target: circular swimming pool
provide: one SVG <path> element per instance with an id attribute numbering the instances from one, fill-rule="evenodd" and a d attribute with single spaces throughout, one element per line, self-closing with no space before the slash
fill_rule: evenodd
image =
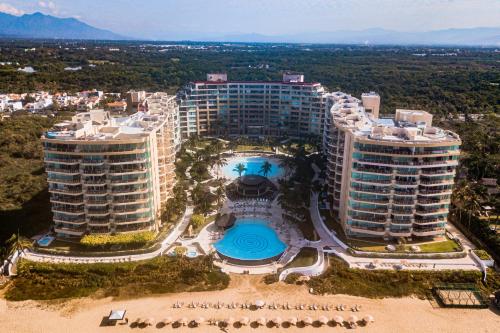
<path id="1" fill-rule="evenodd" d="M 286 244 L 281 241 L 275 231 L 271 228 L 267 226 L 266 221 L 258 219 L 240 219 L 236 220 L 235 225 L 227 231 L 223 238 L 213 245 L 221 257 L 233 263 L 249 265 L 259 265 L 269 263 L 278 259 L 286 249 Z"/>
<path id="2" fill-rule="evenodd" d="M 284 172 L 283 168 L 279 165 L 279 161 L 276 159 L 264 157 L 236 157 L 228 159 L 228 164 L 221 169 L 224 176 L 229 179 L 234 179 L 239 176 L 238 172 L 234 170 L 239 163 L 243 164 L 245 166 L 246 170 L 242 172 L 242 175 L 265 175 L 262 171 L 262 166 L 266 161 L 270 163 L 271 167 L 269 171 L 266 175 L 266 177 L 271 178 L 279 178 L 283 176 Z"/>

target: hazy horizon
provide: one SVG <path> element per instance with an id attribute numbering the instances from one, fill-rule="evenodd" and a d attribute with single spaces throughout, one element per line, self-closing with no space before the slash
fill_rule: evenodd
<path id="1" fill-rule="evenodd" d="M 500 27 L 500 1 L 492 0 L 467 1 L 463 0 L 370 0 L 310 0 L 306 1 L 292 0 L 217 0 L 210 1 L 196 0 L 187 1 L 173 0 L 110 0 L 106 1 L 84 0 L 58 0 L 46 1 L 24 0 L 0 0 L 0 12 L 18 15 L 40 12 L 59 17 L 73 17 L 93 26 L 111 31 L 132 38 L 158 40 L 204 39 L 216 36 L 253 35 L 276 36 L 288 36 L 332 32 L 341 30 L 354 31 L 363 31 L 373 29 L 380 29 L 403 32 L 420 32 L 451 29 Z"/>

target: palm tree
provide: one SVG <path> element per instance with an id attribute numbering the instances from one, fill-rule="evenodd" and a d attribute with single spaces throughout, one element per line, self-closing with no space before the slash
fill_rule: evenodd
<path id="1" fill-rule="evenodd" d="M 8 256 L 12 255 L 16 252 L 24 252 L 24 250 L 32 248 L 33 244 L 34 243 L 30 240 L 22 236 L 21 237 L 18 230 L 18 234 L 13 234 L 6 242 L 6 246 L 7 244 L 8 248 L 7 252 Z"/>
<path id="2" fill-rule="evenodd" d="M 243 163 L 240 163 L 236 164 L 234 169 L 232 170 L 238 173 L 239 177 L 240 178 L 241 178 L 243 171 L 244 173 L 247 169 L 246 167 Z"/>
<path id="3" fill-rule="evenodd" d="M 272 164 L 270 163 L 266 160 L 262 165 L 259 171 L 259 173 L 262 173 L 264 177 L 268 177 L 267 176 L 272 169 Z"/>
<path id="4" fill-rule="evenodd" d="M 221 183 L 220 183 L 216 190 L 215 194 L 216 196 L 217 207 L 220 207 L 221 202 L 224 197 L 225 193 L 224 185 Z"/>

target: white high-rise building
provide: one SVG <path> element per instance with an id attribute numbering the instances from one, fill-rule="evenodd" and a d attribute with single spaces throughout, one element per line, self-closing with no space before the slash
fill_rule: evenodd
<path id="1" fill-rule="evenodd" d="M 88 233 L 119 233 L 158 229 L 161 224 L 160 215 L 162 205 L 172 194 L 172 188 L 175 182 L 175 151 L 179 143 L 178 122 L 178 108 L 174 96 L 158 93 L 150 96 L 145 103 L 148 112 L 139 112 L 127 117 L 113 119 L 108 112 L 97 110 L 78 114 L 69 121 L 57 124 L 42 137 L 44 149 L 45 162 L 54 222 L 54 231 L 61 237 L 82 236 Z"/>
<path id="2" fill-rule="evenodd" d="M 347 236 L 392 238 L 407 237 L 431 237 L 444 235 L 456 167 L 458 164 L 460 140 L 457 134 L 432 126 L 432 115 L 424 111 L 410 110 L 397 110 L 394 119 L 382 119 L 378 117 L 380 102 L 380 98 L 374 93 L 361 95 L 363 102 L 347 94 L 336 92 L 328 95 L 326 103 L 327 107 L 323 137 L 323 148 L 327 158 L 327 172 L 328 192 L 333 204 L 333 208 Z"/>

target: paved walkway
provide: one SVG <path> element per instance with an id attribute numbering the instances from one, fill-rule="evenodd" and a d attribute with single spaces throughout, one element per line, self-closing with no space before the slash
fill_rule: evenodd
<path id="1" fill-rule="evenodd" d="M 32 261 L 45 262 L 91 263 L 110 263 L 132 261 L 137 261 L 150 259 L 163 254 L 182 234 L 189 224 L 193 211 L 193 206 L 187 206 L 180 223 L 177 224 L 166 238 L 161 243 L 161 247 L 158 249 L 149 253 L 128 255 L 94 257 L 88 256 L 89 257 L 81 256 L 70 256 L 54 255 L 37 253 L 26 250 L 22 256 L 22 257 Z"/>
<path id="2" fill-rule="evenodd" d="M 448 226 L 448 231 L 450 232 L 461 241 L 468 256 L 461 258 L 437 259 L 398 259 L 357 257 L 353 256 L 346 251 L 347 247 L 325 224 L 319 212 L 318 205 L 319 193 L 311 193 L 310 212 L 313 224 L 321 240 L 315 247 L 319 249 L 326 247 L 330 247 L 323 252 L 335 254 L 346 262 L 350 267 L 357 268 L 371 268 L 382 269 L 393 268 L 398 265 L 398 269 L 423 270 L 446 270 L 450 269 L 469 270 L 479 270 L 480 267 L 468 252 L 473 246 L 463 235 L 450 224 Z M 316 180 L 319 172 L 318 166 L 312 165 L 316 172 L 313 181 Z"/>

